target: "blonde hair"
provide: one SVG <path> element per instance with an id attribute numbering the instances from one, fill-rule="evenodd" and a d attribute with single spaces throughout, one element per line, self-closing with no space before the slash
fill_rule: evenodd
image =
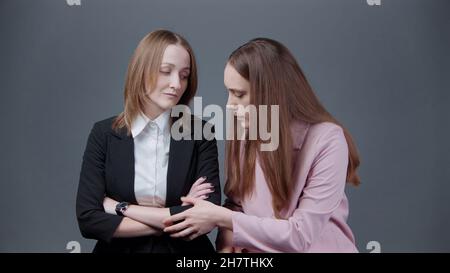
<path id="1" fill-rule="evenodd" d="M 165 50 L 168 45 L 180 45 L 186 49 L 190 56 L 190 72 L 186 89 L 178 103 L 187 105 L 194 96 L 197 88 L 197 71 L 195 57 L 192 49 L 188 42 L 180 35 L 167 30 L 157 30 L 148 34 L 140 41 L 129 62 L 124 90 L 124 111 L 118 115 L 113 123 L 112 128 L 116 131 L 123 128 L 127 128 L 127 133 L 131 135 L 131 123 L 140 112 L 143 112 L 145 103 L 148 99 L 146 95 L 146 89 L 154 89 L 158 76 L 160 67 Z"/>

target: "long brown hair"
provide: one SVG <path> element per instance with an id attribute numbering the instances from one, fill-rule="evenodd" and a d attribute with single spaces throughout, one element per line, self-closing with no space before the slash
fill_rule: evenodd
<path id="1" fill-rule="evenodd" d="M 292 177 L 292 138 L 290 126 L 293 121 L 300 120 L 312 124 L 323 122 L 331 122 L 342 127 L 348 145 L 349 155 L 349 161 L 346 181 L 354 185 L 359 185 L 360 180 L 356 170 L 360 163 L 357 150 L 350 134 L 324 107 L 317 98 L 296 60 L 287 48 L 277 41 L 265 38 L 258 38 L 250 41 L 238 48 L 230 55 L 228 62 L 238 73 L 250 83 L 250 104 L 257 106 L 262 105 L 279 105 L 279 144 L 278 149 L 271 151 L 260 151 L 261 140 L 247 140 L 243 143 L 237 139 L 227 141 L 226 156 L 226 170 L 227 182 L 225 186 L 225 195 L 241 198 L 252 193 L 254 182 L 255 164 L 257 155 L 272 196 L 272 203 L 276 217 L 280 218 L 280 213 L 290 199 L 296 183 Z M 244 145 L 244 153 L 240 154 L 241 145 Z M 269 116 L 266 120 L 271 120 Z"/>
<path id="2" fill-rule="evenodd" d="M 129 62 L 124 90 L 124 111 L 118 115 L 113 124 L 113 129 L 118 130 L 122 128 L 126 128 L 129 135 L 131 132 L 131 124 L 140 111 L 144 113 L 144 107 L 145 103 L 148 99 L 146 95 L 146 89 L 153 89 L 156 83 L 160 67 L 165 50 L 168 45 L 176 44 L 180 45 L 186 49 L 190 56 L 190 71 L 187 88 L 177 104 L 187 105 L 194 96 L 197 88 L 197 70 L 195 58 L 192 48 L 186 40 L 178 34 L 167 30 L 157 30 L 148 34 L 140 41 Z"/>

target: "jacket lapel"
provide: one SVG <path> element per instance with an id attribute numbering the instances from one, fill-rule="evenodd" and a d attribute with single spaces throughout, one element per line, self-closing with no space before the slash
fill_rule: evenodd
<path id="1" fill-rule="evenodd" d="M 195 140 L 175 140 L 171 137 L 169 156 L 167 175 L 166 207 L 173 206 L 181 203 L 180 197 L 183 195 L 183 191 L 186 181 L 190 166 Z"/>
<path id="2" fill-rule="evenodd" d="M 123 129 L 118 132 L 114 131 L 112 133 L 115 137 L 112 138 L 112 142 L 110 146 L 111 151 L 111 156 L 115 161 L 114 168 L 116 168 L 115 174 L 117 179 L 115 182 L 115 186 L 117 187 L 119 192 L 123 195 L 124 200 L 119 201 L 126 201 L 131 202 L 137 204 L 137 203 L 134 191 L 134 180 L 135 176 L 134 155 L 134 141 L 131 135 L 127 135 L 126 130 L 127 129 Z"/>

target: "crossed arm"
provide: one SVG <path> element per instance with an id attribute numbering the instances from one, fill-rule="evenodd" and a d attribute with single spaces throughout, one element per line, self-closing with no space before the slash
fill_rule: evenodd
<path id="1" fill-rule="evenodd" d="M 137 205 L 129 205 L 128 209 L 123 214 L 125 216 L 115 231 L 112 237 L 134 237 L 148 235 L 162 235 L 164 226 L 162 221 L 170 216 L 169 208 L 161 208 Z M 206 177 L 201 177 L 192 186 L 188 195 L 186 196 L 194 198 L 206 199 L 209 193 L 214 192 L 212 185 L 206 182 Z M 115 209 L 116 205 L 120 202 L 108 197 L 104 198 L 103 205 L 105 212 L 114 215 L 116 214 Z M 187 205 L 187 203 L 183 203 L 182 205 Z"/>
<path id="2" fill-rule="evenodd" d="M 190 204 L 194 205 L 194 207 L 182 213 L 171 216 L 164 220 L 164 226 L 165 224 L 164 232 L 170 233 L 170 236 L 176 238 L 186 238 L 187 240 L 191 240 L 210 231 L 215 227 L 219 227 L 219 231 L 216 242 L 216 247 L 218 252 L 242 252 L 242 248 L 232 245 L 233 228 L 232 217 L 233 211 L 225 207 L 219 206 L 207 201 L 189 197 L 182 197 L 181 200 Z"/>
<path id="3" fill-rule="evenodd" d="M 156 208 L 132 205 L 123 216 L 115 215 L 115 205 L 119 200 L 105 198 L 106 188 L 105 173 L 106 155 L 108 148 L 108 141 L 107 136 L 110 125 L 103 123 L 96 123 L 92 129 L 84 152 L 76 203 L 76 214 L 81 234 L 86 238 L 110 242 L 115 237 L 136 237 L 146 235 L 161 235 L 163 226 L 162 220 L 183 210 L 181 205 L 168 208 Z M 209 199 L 220 204 L 220 186 L 218 178 L 217 146 L 215 140 L 205 140 L 198 144 L 198 164 L 195 173 L 199 175 L 206 175 L 211 183 L 203 181 L 192 186 L 188 196 L 205 199 L 209 192 Z"/>

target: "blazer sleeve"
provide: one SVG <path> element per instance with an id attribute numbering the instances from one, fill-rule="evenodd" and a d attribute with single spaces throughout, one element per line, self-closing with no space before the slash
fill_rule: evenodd
<path id="1" fill-rule="evenodd" d="M 86 238 L 100 240 L 110 242 L 115 231 L 123 218 L 122 216 L 108 214 L 104 211 L 103 204 L 105 193 L 105 159 L 107 143 L 106 136 L 99 123 L 96 123 L 91 130 L 87 143 L 83 158 L 76 201 L 76 213 L 79 226 L 82 236 Z"/>
<path id="2" fill-rule="evenodd" d="M 345 185 L 348 161 L 348 150 L 346 141 L 341 127 L 334 127 L 319 138 L 315 155 L 306 184 L 299 199 L 298 205 L 292 216 L 285 220 L 247 215 L 240 212 L 233 212 L 232 218 L 233 226 L 233 245 L 266 252 L 307 252 L 311 244 L 321 233 L 325 224 L 329 221 L 330 217 L 340 204 L 344 196 Z"/>
<path id="3" fill-rule="evenodd" d="M 211 202 L 217 205 L 221 205 L 221 190 L 219 173 L 218 152 L 217 146 L 217 142 L 213 134 L 212 136 L 206 136 L 202 139 L 198 145 L 197 151 L 198 155 L 198 161 L 195 172 L 195 177 L 207 176 L 207 182 L 212 184 L 214 188 L 214 192 L 210 193 L 208 198 L 206 200 Z M 191 205 L 187 206 L 176 206 L 170 207 L 170 214 L 173 215 L 184 211 L 192 207 Z M 214 127 L 212 127 L 212 133 L 214 133 Z"/>

